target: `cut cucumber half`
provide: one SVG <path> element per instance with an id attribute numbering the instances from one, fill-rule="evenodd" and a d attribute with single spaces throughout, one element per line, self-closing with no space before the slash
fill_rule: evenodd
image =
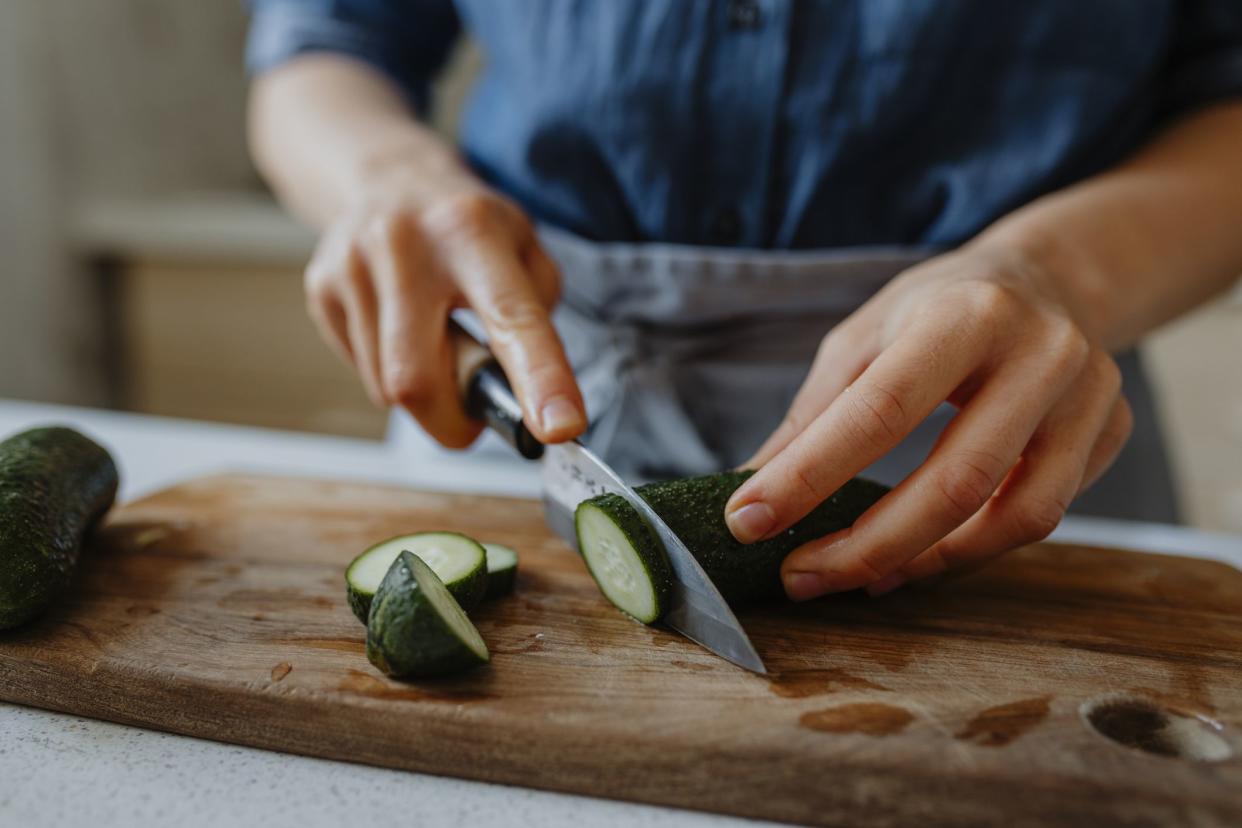
<path id="1" fill-rule="evenodd" d="M 736 607 L 785 596 L 779 572 L 785 556 L 803 544 L 848 527 L 890 490 L 886 486 L 857 477 L 849 481 L 790 529 L 766 540 L 744 545 L 734 538 L 725 522 L 724 509 L 731 496 L 753 472 L 740 471 L 648 484 L 635 489 L 685 545 L 730 605 Z M 637 619 L 649 624 L 660 616 L 667 592 L 663 584 L 669 570 L 667 555 L 656 534 L 629 502 L 615 495 L 602 495 L 580 504 L 575 512 L 579 547 L 602 591 L 613 603 Z M 651 584 L 642 584 L 644 570 Z"/>
<path id="2" fill-rule="evenodd" d="M 575 510 L 575 524 L 579 547 L 590 572 L 606 597 L 621 610 L 644 624 L 654 623 L 665 611 L 673 581 L 672 571 L 666 553 L 655 532 L 632 506 L 618 495 L 608 494 L 583 502 Z"/>
<path id="3" fill-rule="evenodd" d="M 516 579 L 518 557 L 516 551 L 509 547 L 497 543 L 482 543 L 486 553 L 487 584 L 485 599 L 489 599 L 509 594 L 514 590 Z"/>
<path id="4" fill-rule="evenodd" d="M 488 662 L 491 656 L 483 639 L 447 586 L 421 558 L 403 550 L 383 579 L 374 597 L 367 627 L 367 656 L 371 663 L 386 674 L 396 677 L 416 677 L 446 675 L 472 669 Z"/>
<path id="5" fill-rule="evenodd" d="M 479 603 L 487 589 L 486 553 L 482 545 L 467 536 L 452 532 L 422 532 L 395 537 L 374 545 L 355 558 L 345 572 L 348 603 L 361 622 L 367 623 L 371 602 L 382 580 L 402 551 L 409 551 L 427 563 L 467 611 L 473 610 Z"/>

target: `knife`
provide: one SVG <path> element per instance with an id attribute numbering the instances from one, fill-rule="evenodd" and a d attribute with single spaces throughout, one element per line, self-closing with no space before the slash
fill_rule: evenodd
<path id="1" fill-rule="evenodd" d="M 542 460 L 545 518 L 549 527 L 572 547 L 578 548 L 573 513 L 580 502 L 604 493 L 618 494 L 632 505 L 654 529 L 667 551 L 674 577 L 670 606 L 662 619 L 662 623 L 728 661 L 759 674 L 767 673 L 764 664 L 730 608 L 686 546 L 655 512 L 617 473 L 577 440 L 545 446 L 533 436 L 522 421 L 522 411 L 498 362 L 479 339 L 465 329 L 466 319 L 457 315 L 449 322 L 456 352 L 457 379 L 468 415 L 483 422 L 527 459 Z"/>

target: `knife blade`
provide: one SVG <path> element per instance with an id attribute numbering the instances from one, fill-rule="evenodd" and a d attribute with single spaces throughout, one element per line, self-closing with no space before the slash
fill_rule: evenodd
<path id="1" fill-rule="evenodd" d="M 606 493 L 619 495 L 632 505 L 653 528 L 664 546 L 674 573 L 674 582 L 669 609 L 661 619 L 662 623 L 729 661 L 757 673 L 767 673 L 763 663 L 738 620 L 697 561 L 677 536 L 636 491 L 622 480 L 612 469 L 578 441 L 545 446 L 542 471 L 546 520 L 549 526 L 573 547 L 578 548 L 573 516 L 576 506 L 584 500 Z"/>
<path id="2" fill-rule="evenodd" d="M 628 501 L 650 524 L 665 547 L 675 577 L 669 608 L 661 620 L 663 624 L 724 659 L 761 675 L 767 672 L 751 641 L 722 596 L 684 544 L 642 497 L 605 463 L 578 441 L 544 446 L 529 432 L 522 420 L 521 410 L 498 363 L 480 342 L 456 322 L 450 322 L 457 356 L 457 374 L 467 413 L 487 424 L 527 459 L 542 459 L 545 517 L 549 527 L 572 547 L 578 548 L 573 515 L 578 503 L 600 494 L 613 493 Z"/>

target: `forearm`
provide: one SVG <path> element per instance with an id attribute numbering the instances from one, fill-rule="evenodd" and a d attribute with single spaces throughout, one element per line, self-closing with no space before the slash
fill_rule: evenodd
<path id="1" fill-rule="evenodd" d="M 1025 206 L 984 231 L 972 244 L 1006 246 L 1024 252 L 1038 269 L 1046 271 L 1088 335 L 1113 352 L 1131 345 L 1150 331 L 1230 286 L 1242 271 L 1242 104 L 1235 103 L 1206 109 L 1176 124 L 1120 166 Z"/>
<path id="2" fill-rule="evenodd" d="M 403 176 L 406 193 L 442 184 L 445 178 L 462 176 L 465 171 L 454 150 L 417 119 L 397 87 L 381 73 L 349 57 L 318 52 L 299 57 L 258 77 L 252 88 L 249 124 L 251 151 L 257 165 L 290 210 L 321 229 L 342 212 L 371 181 L 395 175 Z"/>

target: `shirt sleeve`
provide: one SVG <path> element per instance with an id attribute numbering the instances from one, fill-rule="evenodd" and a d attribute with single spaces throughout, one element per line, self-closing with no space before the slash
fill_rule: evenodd
<path id="1" fill-rule="evenodd" d="M 451 0 L 247 0 L 252 14 L 246 56 L 249 72 L 257 75 L 298 55 L 316 50 L 343 53 L 372 65 L 400 85 L 420 113 L 425 114 L 429 103 L 431 82 L 445 62 L 459 32 L 459 21 Z"/>
<path id="2" fill-rule="evenodd" d="M 1174 116 L 1188 110 L 1233 97 L 1242 97 L 1242 3 L 1237 0 L 1182 0 L 1173 34 L 1169 58 L 1162 85 L 1161 107 L 1165 116 Z"/>

